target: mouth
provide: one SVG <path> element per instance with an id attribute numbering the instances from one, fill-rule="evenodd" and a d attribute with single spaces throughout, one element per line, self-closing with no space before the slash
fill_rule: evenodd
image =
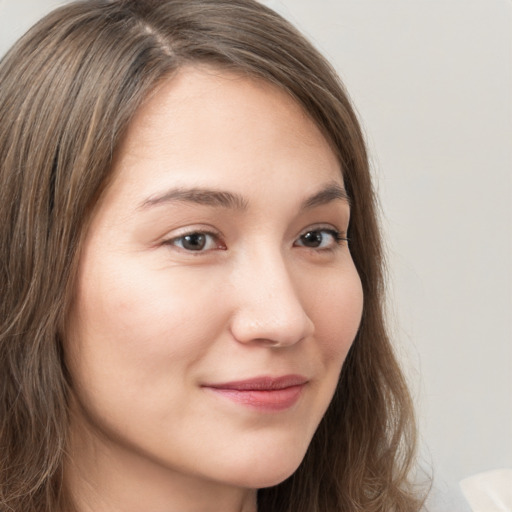
<path id="1" fill-rule="evenodd" d="M 260 410 L 272 412 L 283 411 L 292 407 L 299 399 L 308 381 L 305 377 L 298 375 L 287 375 L 279 377 L 264 376 L 251 379 L 236 381 L 203 385 L 202 387 L 220 396 L 238 404 Z"/>

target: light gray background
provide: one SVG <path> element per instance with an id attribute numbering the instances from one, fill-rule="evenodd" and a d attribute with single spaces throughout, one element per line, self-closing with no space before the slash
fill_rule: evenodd
<path id="1" fill-rule="evenodd" d="M 381 202 L 390 269 L 389 290 L 390 319 L 399 352 L 404 359 L 418 406 L 424 462 L 433 466 L 437 481 L 453 487 L 462 477 L 494 468 L 512 467 L 512 25 L 512 2 L 508 0 L 267 0 L 267 4 L 277 9 L 301 28 L 332 61 L 342 77 L 356 105 L 366 131 Z M 44 12 L 62 2 L 51 0 L 0 0 L 0 54 Z"/>

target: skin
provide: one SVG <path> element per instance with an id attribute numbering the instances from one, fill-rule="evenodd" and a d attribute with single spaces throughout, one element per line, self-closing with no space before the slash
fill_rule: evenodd
<path id="1" fill-rule="evenodd" d="M 271 84 L 203 66 L 185 68 L 158 88 L 140 108 L 118 152 L 110 184 L 97 205 L 81 254 L 77 287 L 68 322 L 65 351 L 73 386 L 70 455 L 66 470 L 67 482 L 82 511 L 165 512 L 256 511 L 256 489 L 277 484 L 291 475 L 299 465 L 334 392 L 339 374 L 360 322 L 363 301 L 361 285 L 346 241 L 334 238 L 334 230 L 343 237 L 349 226 L 350 206 L 342 193 L 343 181 L 339 163 L 321 132 L 294 101 Z M 276 377 L 295 373 L 307 378 L 297 401 L 282 410 L 270 411 L 239 403 L 213 392 L 207 385 L 264 376 Z"/>

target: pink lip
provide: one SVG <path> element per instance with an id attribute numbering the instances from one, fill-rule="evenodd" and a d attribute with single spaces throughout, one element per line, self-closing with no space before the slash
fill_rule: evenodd
<path id="1" fill-rule="evenodd" d="M 280 377 L 273 377 L 265 376 L 252 379 L 204 385 L 203 387 L 235 402 L 264 411 L 281 411 L 289 408 L 297 402 L 301 394 L 304 387 L 308 381 L 305 377 L 298 375 L 288 375 Z"/>

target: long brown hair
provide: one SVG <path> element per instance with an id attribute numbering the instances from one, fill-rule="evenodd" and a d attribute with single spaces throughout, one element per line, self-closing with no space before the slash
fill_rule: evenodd
<path id="1" fill-rule="evenodd" d="M 382 254 L 364 139 L 347 95 L 333 69 L 293 27 L 272 11 L 253 0 L 87 0 L 63 6 L 43 19 L 10 50 L 0 67 L 0 509 L 18 512 L 69 512 L 73 505 L 66 501 L 62 470 L 67 443 L 69 386 L 62 355 L 61 335 L 74 285 L 77 261 L 90 214 L 107 182 L 114 154 L 137 108 L 154 87 L 186 63 L 206 62 L 272 82 L 292 96 L 320 127 L 339 158 L 352 206 L 350 231 L 351 252 L 364 288 L 364 310 L 360 329 L 344 365 L 336 393 L 299 469 L 288 479 L 277 486 L 259 491 L 258 504 L 260 512 L 413 511 L 420 508 L 407 480 L 414 454 L 415 430 L 410 397 L 387 337 L 383 317 Z"/>

